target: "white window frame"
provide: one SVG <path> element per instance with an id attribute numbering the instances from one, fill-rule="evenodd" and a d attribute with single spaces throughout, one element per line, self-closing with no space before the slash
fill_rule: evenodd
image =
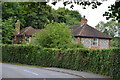
<path id="1" fill-rule="evenodd" d="M 92 42 L 93 47 L 94 46 L 98 46 L 98 39 L 96 38 L 94 38 Z"/>

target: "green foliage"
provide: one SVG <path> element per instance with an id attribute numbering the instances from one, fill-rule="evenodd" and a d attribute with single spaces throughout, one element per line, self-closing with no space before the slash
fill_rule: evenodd
<path id="1" fill-rule="evenodd" d="M 52 22 L 52 21 L 61 23 L 62 22 L 67 23 L 67 25 L 74 25 L 79 23 L 77 23 L 81 18 L 81 14 L 80 16 L 79 12 L 75 11 L 71 11 L 67 9 L 63 8 L 60 8 L 57 10 L 52 9 L 48 4 L 47 6 L 45 2 L 3 2 L 2 5 L 2 11 L 3 9 L 2 14 L 3 16 L 2 17 L 3 21 L 5 19 L 7 19 L 11 17 L 15 19 L 16 20 L 20 20 L 21 24 L 21 28 L 23 28 L 29 26 L 33 26 L 31 27 L 36 28 L 38 29 L 42 27 L 40 26 L 43 26 Z M 69 20 L 67 20 L 69 19 L 64 17 L 67 15 L 70 17 Z M 71 23 L 70 23 L 71 21 L 73 22 Z M 75 23 L 73 23 L 74 20 Z"/>
<path id="2" fill-rule="evenodd" d="M 12 18 L 13 19 L 13 23 L 14 23 L 18 20 L 20 20 L 21 24 L 21 28 L 24 26 L 25 22 L 24 18 L 26 11 L 25 11 L 23 6 L 19 4 L 21 3 L 18 2 L 2 2 L 2 20 L 4 21 L 5 20 L 9 20 L 7 19 Z"/>
<path id="3" fill-rule="evenodd" d="M 88 71 L 105 75 L 110 76 L 114 78 L 120 78 L 120 48 L 104 49 L 99 50 L 101 49 L 92 50 L 80 48 L 72 49 L 65 49 L 49 48 L 43 48 L 39 46 L 29 45 L 2 45 L 2 57 L 3 62 L 11 62 L 24 64 L 35 65 L 51 67 L 55 67 L 71 69 L 81 71 Z"/>
<path id="4" fill-rule="evenodd" d="M 72 42 L 73 43 L 69 44 L 68 48 L 85 48 L 83 44 L 82 43 L 78 43 Z"/>
<path id="5" fill-rule="evenodd" d="M 2 24 L 2 35 L 3 33 L 2 37 L 2 41 L 4 44 L 8 44 L 12 43 L 12 36 L 15 31 L 14 26 L 15 24 L 13 18 L 9 18 L 9 19 L 4 21 Z"/>
<path id="6" fill-rule="evenodd" d="M 51 48 L 67 48 L 70 43 L 72 43 L 72 39 L 71 41 L 72 38 L 71 31 L 68 27 L 68 26 L 63 23 L 52 23 L 47 25 L 46 26 L 46 27 L 40 31 L 38 33 L 34 34 L 32 43 L 38 45 L 40 45 L 44 47 Z"/>
<path id="7" fill-rule="evenodd" d="M 76 25 L 80 24 L 80 20 L 79 22 L 80 18 L 79 20 L 69 15 L 64 15 L 64 17 L 66 20 L 66 24 L 70 26 L 75 25 Z"/>
<path id="8" fill-rule="evenodd" d="M 81 15 L 80 14 L 78 11 L 74 11 L 63 8 L 59 8 L 58 10 L 54 10 L 52 11 L 54 15 L 54 20 L 55 22 L 59 22 L 59 23 L 61 22 L 65 23 L 70 26 L 72 25 L 76 25 L 80 24 Z"/>
<path id="9" fill-rule="evenodd" d="M 54 22 L 62 23 L 62 22 L 68 25 L 68 26 L 75 25 L 79 24 L 79 20 L 81 19 L 81 14 L 80 16 L 79 12 L 75 11 L 71 11 L 67 9 L 63 8 L 61 8 L 57 10 L 52 9 L 49 5 L 46 5 L 46 2 L 2 2 L 2 19 L 4 30 L 3 29 L 3 34 L 4 40 L 3 38 L 3 43 L 11 43 L 11 38 L 12 34 L 10 34 L 14 31 L 12 31 L 14 27 L 16 26 L 12 24 L 15 24 L 18 19 L 21 23 L 20 26 L 22 30 L 23 28 L 31 26 L 36 29 L 40 29 L 44 27 L 47 24 Z M 7 22 L 9 21 L 10 18 L 11 20 L 11 22 Z M 12 27 L 9 27 L 10 25 Z M 9 26 L 8 25 L 9 23 Z"/>
<path id="10" fill-rule="evenodd" d="M 108 23 L 100 22 L 96 27 L 95 25 L 96 29 L 98 29 L 100 31 L 101 31 L 113 37 L 117 34 L 120 28 L 120 23 L 118 23 L 114 21 L 110 20 L 112 21 L 106 22 Z"/>
<path id="11" fill-rule="evenodd" d="M 31 26 L 35 28 L 40 28 L 40 26 L 45 24 L 48 23 L 47 20 L 48 16 L 47 16 L 50 12 L 51 7 L 45 4 L 42 4 L 45 2 L 3 2 L 2 5 L 2 11 L 3 9 L 2 16 L 3 14 L 2 19 L 8 19 L 10 17 L 14 18 L 16 20 L 20 20 L 21 24 L 21 28 L 22 28 L 26 27 Z"/>
<path id="12" fill-rule="evenodd" d="M 110 43 L 111 43 L 110 46 L 113 47 L 120 47 L 120 38 L 118 37 L 119 38 L 115 37 L 117 38 L 113 38 Z"/>

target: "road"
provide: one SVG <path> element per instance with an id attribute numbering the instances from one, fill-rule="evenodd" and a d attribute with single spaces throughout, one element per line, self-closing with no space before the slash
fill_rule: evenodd
<path id="1" fill-rule="evenodd" d="M 85 78 L 83 79 L 88 78 L 108 78 L 108 77 L 92 73 L 84 72 L 77 71 L 65 69 L 60 68 L 44 67 L 39 68 L 31 67 L 23 66 L 8 64 L 2 63 L 2 78 L 77 78 L 75 79 L 81 78 Z"/>
<path id="2" fill-rule="evenodd" d="M 7 64 L 2 64 L 2 78 L 80 78 L 80 77 L 72 75 L 65 73 L 58 72 L 47 70 L 43 68 L 37 68 L 22 66 Z"/>

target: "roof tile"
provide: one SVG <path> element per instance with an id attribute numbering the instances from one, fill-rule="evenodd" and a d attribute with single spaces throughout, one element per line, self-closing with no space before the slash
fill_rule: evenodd
<path id="1" fill-rule="evenodd" d="M 27 27 L 23 29 L 22 29 L 19 34 L 16 35 L 24 35 L 25 33 L 26 36 L 30 36 L 40 30 L 41 29 L 35 29 L 31 27 Z"/>
<path id="2" fill-rule="evenodd" d="M 76 37 L 86 37 L 99 38 L 111 39 L 112 37 L 103 33 L 92 27 L 87 24 L 83 24 L 85 25 L 78 25 L 70 27 L 71 31 L 72 29 L 72 34 Z"/>

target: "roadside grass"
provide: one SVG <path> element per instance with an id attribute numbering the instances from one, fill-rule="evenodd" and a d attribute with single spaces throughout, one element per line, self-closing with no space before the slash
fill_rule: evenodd
<path id="1" fill-rule="evenodd" d="M 30 67 L 43 68 L 42 66 L 32 65 L 22 64 L 18 63 L 14 63 L 2 62 L 2 63 L 15 65 L 23 66 Z"/>

